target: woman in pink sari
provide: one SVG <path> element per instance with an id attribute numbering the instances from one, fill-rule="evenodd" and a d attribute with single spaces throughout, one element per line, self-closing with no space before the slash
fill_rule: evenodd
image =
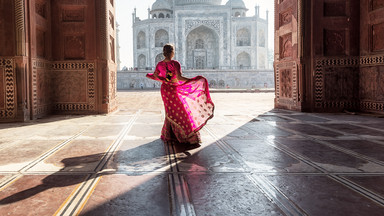
<path id="1" fill-rule="evenodd" d="M 162 140 L 166 141 L 176 141 L 183 144 L 198 145 L 201 141 L 199 131 L 207 122 L 207 121 L 213 117 L 214 105 L 210 97 L 207 80 L 201 76 L 194 77 L 189 79 L 182 76 L 181 68 L 179 62 L 171 59 L 174 57 L 174 47 L 170 44 L 166 44 L 163 48 L 163 54 L 165 59 L 157 64 L 156 68 L 153 74 L 147 74 L 148 78 L 162 82 L 161 89 L 161 94 L 165 109 L 165 121 L 162 129 L 161 136 Z"/>

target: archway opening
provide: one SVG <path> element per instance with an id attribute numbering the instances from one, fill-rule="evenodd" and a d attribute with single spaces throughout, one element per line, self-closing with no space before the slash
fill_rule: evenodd
<path id="1" fill-rule="evenodd" d="M 186 62 L 187 68 L 204 69 L 213 69 L 218 68 L 219 64 L 219 55 L 216 53 L 219 48 L 219 41 L 218 36 L 215 31 L 203 25 L 193 30 L 188 34 L 186 44 L 187 42 L 186 58 Z"/>
<path id="2" fill-rule="evenodd" d="M 250 61 L 251 63 L 250 55 L 248 53 L 244 52 L 240 53 L 237 57 L 237 67 L 241 69 L 246 69 L 250 67 L 251 66 Z"/>
<path id="3" fill-rule="evenodd" d="M 155 36 L 155 47 L 162 47 L 167 43 L 169 42 L 169 35 L 167 31 L 163 29 L 159 29 L 161 30 L 156 31 Z"/>

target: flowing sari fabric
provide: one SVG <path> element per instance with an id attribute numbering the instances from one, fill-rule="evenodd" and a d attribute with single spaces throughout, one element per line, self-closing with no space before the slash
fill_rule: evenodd
<path id="1" fill-rule="evenodd" d="M 169 62 L 164 62 L 162 61 L 157 64 L 154 74 L 147 74 L 148 78 L 162 82 L 161 89 L 161 94 L 165 109 L 166 116 L 162 131 L 161 138 L 165 141 L 177 140 L 180 143 L 196 144 L 200 143 L 200 135 L 198 131 L 204 126 L 209 119 L 213 117 L 214 106 L 209 93 L 208 82 L 204 77 L 200 76 L 195 77 L 185 82 L 183 81 L 177 81 L 177 76 L 179 72 L 181 76 L 181 70 L 179 62 L 173 60 Z M 171 79 L 166 81 L 167 68 L 172 74 Z"/>

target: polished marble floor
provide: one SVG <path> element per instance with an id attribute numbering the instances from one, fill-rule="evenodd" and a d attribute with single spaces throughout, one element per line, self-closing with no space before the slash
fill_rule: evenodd
<path id="1" fill-rule="evenodd" d="M 273 93 L 212 93 L 216 107 L 215 116 L 201 132 L 203 141 L 201 148 L 187 150 L 182 146 L 162 142 L 159 137 L 164 117 L 162 103 L 158 92 L 119 92 L 120 110 L 109 115 L 89 116 L 53 116 L 26 123 L 0 124 L 0 215 L 160 215 L 236 216 L 241 215 L 308 215 L 321 216 L 384 215 L 384 120 L 383 116 L 366 115 L 302 113 L 273 109 Z"/>

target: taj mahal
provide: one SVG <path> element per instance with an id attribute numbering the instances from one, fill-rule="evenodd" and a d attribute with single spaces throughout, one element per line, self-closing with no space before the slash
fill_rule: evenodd
<path id="1" fill-rule="evenodd" d="M 246 15 L 248 10 L 242 0 L 228 0 L 225 4 L 220 0 L 156 0 L 148 11 L 148 18 L 142 21 L 136 14 L 136 8 L 133 14 L 133 54 L 134 68 L 140 70 L 153 68 L 157 63 L 163 59 L 162 48 L 166 43 L 171 43 L 175 45 L 176 51 L 175 59 L 179 61 L 184 69 L 191 70 L 200 70 L 204 69 L 221 70 L 252 70 L 268 68 L 268 12 L 265 20 L 259 17 L 259 7 L 255 6 L 255 15 L 250 17 Z"/>

